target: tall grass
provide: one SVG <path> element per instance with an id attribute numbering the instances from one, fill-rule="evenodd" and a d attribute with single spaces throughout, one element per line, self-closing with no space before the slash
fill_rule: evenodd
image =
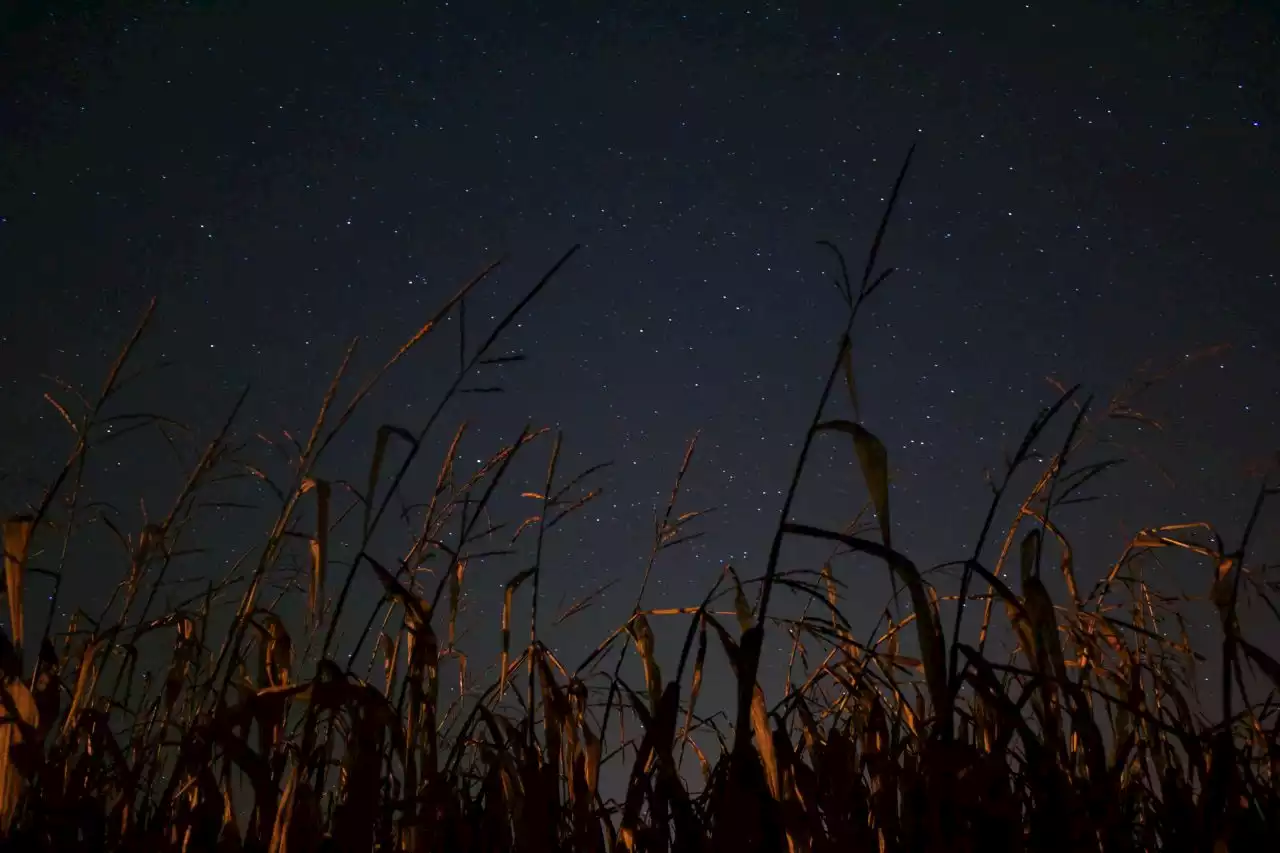
<path id="1" fill-rule="evenodd" d="M 499 337 L 575 253 L 564 255 L 475 347 L 460 334 L 458 374 L 418 432 L 390 423 L 377 430 L 364 483 L 327 478 L 325 455 L 379 382 L 450 315 L 465 327 L 465 303 L 494 267 L 469 282 L 375 373 L 346 393 L 355 344 L 343 356 L 307 438 L 277 449 L 288 459 L 287 480 L 242 463 L 237 426 L 243 395 L 205 447 L 166 514 L 131 533 L 119 530 L 102 504 L 84 499 L 86 461 L 111 434 L 164 425 L 159 415 L 122 415 L 113 408 L 156 306 L 149 307 L 94 398 L 65 389 L 48 398 L 73 432 L 72 448 L 50 485 L 2 529 L 9 633 L 0 634 L 5 716 L 0 728 L 0 832 L 10 849 L 191 851 L 754 850 L 823 851 L 1280 850 L 1280 664 L 1241 628 L 1246 599 L 1271 605 L 1274 583 L 1248 548 L 1275 487 L 1260 488 L 1240 542 L 1229 548 L 1207 523 L 1140 529 L 1091 589 L 1078 584 L 1071 540 L 1055 520 L 1118 462 L 1095 456 L 1100 423 L 1145 417 L 1123 396 L 1100 406 L 1070 388 L 1036 419 L 1000 476 L 972 550 L 947 567 L 960 575 L 957 590 L 939 590 L 893 537 L 888 452 L 860 417 L 850 353 L 858 313 L 891 279 L 877 258 L 911 158 L 906 159 L 859 277 L 831 243 L 846 322 L 804 439 L 763 573 L 744 579 L 729 567 L 702 600 L 681 608 L 645 609 L 649 572 L 665 553 L 696 537 L 704 509 L 685 508 L 681 486 L 697 455 L 690 441 L 654 538 L 630 617 L 573 667 L 542 641 L 550 616 L 540 612 L 546 535 L 596 498 L 595 468 L 567 473 L 559 437 L 528 425 L 470 475 L 454 466 L 465 426 L 454 433 L 399 557 L 380 539 L 450 402 L 471 389 L 485 367 L 521 357 L 497 354 Z M 171 567 L 193 548 L 188 531 L 209 490 L 242 476 L 262 482 L 279 508 L 254 551 L 198 593 L 167 607 Z M 862 470 L 875 523 L 830 530 L 794 518 L 793 505 L 816 443 L 845 435 Z M 496 554 L 520 554 L 530 561 L 505 583 L 496 672 L 477 682 L 457 625 L 469 564 Z M 92 524 L 109 526 L 121 544 L 123 575 L 103 610 L 56 625 L 64 581 L 85 570 L 67 559 L 72 542 Z M 1149 562 L 1169 550 L 1202 562 L 1220 622 L 1220 644 L 1193 650 L 1175 601 L 1150 578 Z M 841 596 L 867 560 L 884 564 L 906 604 L 868 631 L 845 618 Z M 525 492 L 534 513 L 507 525 L 490 517 L 515 459 L 537 453 L 547 458 L 542 487 Z M 738 687 L 727 717 L 699 705 L 704 673 L 724 660 Z M 790 651 L 785 684 L 760 683 L 764 634 L 786 636 Z M 831 558 L 807 570 L 779 569 L 787 540 L 826 541 Z M 682 642 L 674 673 L 661 671 L 654 621 L 665 619 Z M 53 582 L 47 613 L 25 612 L 33 573 Z M 377 579 L 383 596 L 368 613 L 350 592 L 360 574 Z M 1203 708 L 1196 673 L 1207 665 L 1221 675 L 1215 708 Z M 616 800 L 600 784 L 612 766 L 623 782 Z M 336 561 L 335 530 L 356 543 Z M 457 689 L 442 684 L 444 665 L 457 674 Z M 138 661 L 159 655 L 155 678 Z M 644 682 L 629 683 L 629 656 Z M 1013 493 L 1030 469 L 1032 487 Z"/>

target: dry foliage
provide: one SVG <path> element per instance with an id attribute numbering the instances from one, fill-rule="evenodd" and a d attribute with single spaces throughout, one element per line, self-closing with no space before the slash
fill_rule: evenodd
<path id="1" fill-rule="evenodd" d="M 463 324 L 466 298 L 493 267 L 468 284 L 340 408 L 336 407 L 352 352 L 347 351 L 307 440 L 282 449 L 290 481 L 237 463 L 236 407 L 203 451 L 168 514 L 128 536 L 82 494 L 86 456 L 112 434 L 169 423 L 158 416 L 109 414 L 152 312 L 149 308 L 94 401 L 52 402 L 74 431 L 74 449 L 32 511 L 3 525 L 9 634 L 1 634 L 0 831 L 15 850 L 342 851 L 968 851 L 1280 850 L 1280 664 L 1241 629 L 1244 598 L 1268 603 L 1275 583 L 1246 550 L 1273 487 L 1260 490 L 1241 545 L 1229 550 L 1207 524 L 1142 529 L 1091 591 L 1078 587 L 1071 542 L 1053 519 L 1115 461 L 1083 462 L 1107 418 L 1142 419 L 1130 396 L 1096 412 L 1071 389 L 1040 416 L 1007 466 L 971 555 L 957 562 L 959 592 L 942 595 L 891 538 L 889 463 L 884 444 L 861 422 L 850 347 L 857 312 L 888 278 L 875 261 L 907 167 L 904 163 L 859 283 L 834 248 L 848 321 L 804 443 L 763 575 L 745 581 L 729 566 L 701 604 L 644 610 L 649 570 L 665 551 L 691 539 L 703 512 L 677 509 L 696 443 L 688 445 L 629 618 L 575 669 L 565 668 L 538 632 L 594 605 L 590 595 L 550 622 L 538 613 L 545 533 L 600 494 L 586 485 L 596 469 L 564 475 L 559 440 L 529 426 L 470 476 L 455 469 L 458 429 L 400 558 L 377 538 L 445 405 L 487 366 L 520 358 L 490 355 L 497 338 L 570 256 L 563 257 L 472 352 L 461 337 L 458 378 L 418 433 L 389 423 L 377 431 L 367 480 L 359 487 L 321 475 L 324 453 L 383 375 L 452 313 Z M 153 612 L 204 493 L 220 480 L 241 475 L 261 480 L 279 501 L 279 513 L 258 547 L 221 580 L 158 616 Z M 851 437 L 876 524 L 833 531 L 792 520 L 792 506 L 814 443 L 833 431 Z M 516 552 L 533 558 L 505 584 L 498 669 L 488 684 L 470 681 L 457 623 L 470 562 Z M 92 520 L 110 526 L 125 549 L 123 580 L 99 616 L 52 624 L 70 541 Z M 1209 656 L 1192 651 L 1173 599 L 1150 581 L 1152 565 L 1171 550 L 1205 561 L 1222 642 Z M 884 563 L 911 606 L 860 637 L 841 611 L 841 593 L 867 560 Z M 532 514 L 512 528 L 491 521 L 490 506 L 514 458 L 541 444 L 550 452 L 542 489 L 523 493 Z M 722 656 L 737 678 L 736 704 L 726 717 L 697 710 L 706 665 Z M 757 680 L 765 631 L 790 637 L 788 676 L 780 694 Z M 779 571 L 780 550 L 787 539 L 826 540 L 831 559 L 809 571 Z M 367 620 L 342 621 L 357 573 L 377 578 L 385 595 Z M 40 634 L 22 605 L 33 572 L 54 578 L 54 594 Z M 656 620 L 678 625 L 683 642 L 674 674 L 658 666 Z M 1211 656 L 1221 677 L 1218 708 L 1201 708 L 1195 672 Z M 338 523 L 357 525 L 357 543 L 335 579 L 332 534 Z M 853 417 L 825 417 L 843 373 Z M 601 790 L 601 774 L 613 762 L 625 780 L 619 802 Z M 1039 467 L 1030 492 L 1011 502 L 1015 473 Z M 1067 595 L 1055 602 L 1041 569 L 1055 562 Z M 644 686 L 625 681 L 622 662 L 634 650 Z M 1035 450 L 1060 421 L 1066 434 L 1053 453 Z M 522 592 L 529 594 L 528 638 L 515 626 Z M 457 667 L 457 691 L 442 683 L 442 665 Z M 163 648 L 154 678 L 138 663 Z M 285 596 L 301 600 L 297 620 L 286 618 Z M 339 623 L 364 629 L 343 644 Z M 778 615 L 781 602 L 804 604 L 799 613 Z M 1018 504 L 997 541 L 997 518 Z"/>

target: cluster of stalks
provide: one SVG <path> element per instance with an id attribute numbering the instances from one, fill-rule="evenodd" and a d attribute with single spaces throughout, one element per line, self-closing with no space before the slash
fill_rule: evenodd
<path id="1" fill-rule="evenodd" d="M 993 484 L 989 512 L 967 556 L 924 572 L 891 539 L 889 463 L 884 445 L 862 422 L 855 390 L 851 345 L 856 316 L 891 276 L 876 260 L 911 157 L 898 176 L 861 276 L 852 276 L 835 245 L 836 287 L 848 318 L 802 446 L 763 572 L 744 579 L 727 566 L 700 604 L 646 610 L 648 573 L 665 552 L 695 537 L 702 510 L 683 509 L 681 485 L 695 454 L 691 441 L 664 510 L 631 616 L 575 667 L 540 639 L 544 537 L 600 494 L 589 486 L 599 467 L 565 473 L 559 436 L 529 426 L 469 475 L 457 467 L 458 428 L 427 496 L 412 504 L 403 492 L 445 409 L 488 366 L 521 358 L 497 353 L 496 341 L 577 250 L 568 252 L 475 347 L 461 336 L 458 376 L 417 432 L 391 424 L 377 430 L 365 483 L 326 479 L 325 454 L 384 375 L 451 316 L 465 330 L 465 301 L 494 269 L 478 274 L 340 406 L 355 345 L 346 352 L 305 442 L 275 443 L 283 474 L 244 464 L 237 429 L 243 395 L 203 451 L 165 516 L 124 532 L 117 509 L 86 497 L 86 458 L 109 439 L 173 425 L 160 417 L 116 412 L 154 308 L 153 302 L 93 399 L 65 384 L 48 399 L 73 431 L 73 448 L 49 488 L 2 529 L 9 631 L 0 633 L 0 838 L 17 850 L 310 851 L 1091 851 L 1280 849 L 1280 665 L 1240 625 L 1247 603 L 1270 603 L 1276 584 L 1248 549 L 1276 487 L 1261 486 L 1239 546 L 1229 549 L 1207 523 L 1141 529 L 1089 590 L 1082 589 L 1058 509 L 1080 501 L 1119 460 L 1095 458 L 1103 423 L 1144 418 L 1127 395 L 1097 407 L 1070 388 L 1036 420 Z M 210 512 L 209 490 L 247 476 L 279 505 L 257 545 L 196 594 L 173 602 L 170 570 L 202 553 L 190 529 Z M 851 438 L 875 521 L 835 531 L 796 520 L 792 506 L 816 445 L 839 433 Z M 484 681 L 471 680 L 457 625 L 468 565 L 501 557 L 522 562 L 504 589 L 499 660 Z M 80 609 L 58 625 L 62 581 L 77 575 L 77 536 L 105 527 L 122 545 L 122 581 L 96 616 Z M 1159 560 L 1173 552 L 1203 564 L 1221 647 L 1192 649 L 1178 598 L 1158 589 Z M 859 632 L 842 613 L 842 592 L 878 561 L 909 605 Z M 522 494 L 537 510 L 511 526 L 492 521 L 494 496 L 509 487 L 511 462 L 540 448 L 547 458 L 545 480 Z M 731 707 L 708 711 L 697 704 L 709 655 L 731 667 L 737 691 Z M 791 539 L 829 542 L 830 558 L 808 570 L 780 570 L 782 547 Z M 759 683 L 766 630 L 790 645 L 784 685 Z M 661 673 L 653 625 L 661 618 L 681 646 L 673 678 Z M 361 573 L 378 580 L 383 594 L 367 614 L 350 592 Z M 378 533 L 398 517 L 413 525 L 399 557 Z M 26 613 L 32 579 L 53 584 L 46 613 Z M 528 641 L 511 641 L 520 592 L 528 593 Z M 1213 708 L 1202 701 L 1203 671 L 1215 674 Z M 440 682 L 444 663 L 456 668 L 457 688 Z M 930 578 L 959 578 L 944 595 Z M 594 604 L 588 596 L 561 619 Z"/>

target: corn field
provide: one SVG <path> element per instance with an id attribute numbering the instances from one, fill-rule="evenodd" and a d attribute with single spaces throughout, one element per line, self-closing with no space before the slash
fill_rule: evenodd
<path id="1" fill-rule="evenodd" d="M 1055 522 L 1059 507 L 1078 501 L 1118 462 L 1094 454 L 1099 423 L 1145 417 L 1123 395 L 1101 405 L 1069 388 L 1036 419 L 992 486 L 991 506 L 971 551 L 948 566 L 959 586 L 940 590 L 892 536 L 889 454 L 860 417 L 850 354 L 859 310 L 892 279 L 877 261 L 911 158 L 899 174 L 860 278 L 829 243 L 844 320 L 821 396 L 807 426 L 764 570 L 746 579 L 728 567 L 699 603 L 646 610 L 644 572 L 631 616 L 580 662 L 565 662 L 540 637 L 544 536 L 597 499 L 593 469 L 565 472 L 558 435 L 528 426 L 469 475 L 455 467 L 458 428 L 418 513 L 411 545 L 392 554 L 379 538 L 447 408 L 485 366 L 516 359 L 495 348 L 503 333 L 577 251 L 569 251 L 479 341 L 461 345 L 457 379 L 417 432 L 389 424 L 376 431 L 363 484 L 326 478 L 326 454 L 374 388 L 489 277 L 491 266 L 463 287 L 368 379 L 352 383 L 347 350 L 306 438 L 281 447 L 287 478 L 239 463 L 238 402 L 203 450 L 166 514 L 128 532 L 82 495 L 87 460 L 112 424 L 115 432 L 155 426 L 153 415 L 123 419 L 114 407 L 156 309 L 150 305 L 94 396 L 64 387 L 47 397 L 72 434 L 72 447 L 55 476 L 3 529 L 7 631 L 0 634 L 5 713 L 0 730 L 0 835 L 9 849 L 39 851 L 672 851 L 1207 851 L 1280 849 L 1280 664 L 1241 614 L 1274 609 L 1275 580 L 1252 551 L 1278 487 L 1261 485 L 1239 544 L 1228 546 L 1208 523 L 1181 523 L 1138 530 L 1114 561 L 1078 584 L 1070 534 Z M 242 563 L 164 613 L 161 591 L 205 492 L 221 481 L 247 477 L 267 485 L 279 505 L 274 522 Z M 469 563 L 521 543 L 532 560 L 504 585 L 500 652 L 487 684 L 469 676 L 491 665 L 468 659 L 457 624 Z M 869 519 L 832 530 L 796 519 L 792 505 L 818 442 L 849 442 L 865 483 Z M 65 557 L 89 521 L 110 526 L 120 545 L 121 579 L 103 608 L 55 620 L 65 581 L 84 569 Z M 1216 642 L 1194 648 L 1177 605 L 1144 568 L 1165 553 L 1200 562 L 1218 622 Z M 869 631 L 843 615 L 854 562 L 885 565 L 904 604 Z M 648 567 L 696 535 L 706 510 L 685 508 L 681 484 L 698 457 L 692 440 L 655 528 Z M 545 485 L 524 495 L 532 514 L 501 524 L 489 512 L 515 457 L 545 457 Z M 728 709 L 699 705 L 704 670 L 727 663 L 737 691 Z M 803 570 L 780 569 L 783 545 L 800 539 L 829 545 L 831 558 Z M 765 634 L 790 646 L 784 684 L 760 679 Z M 379 605 L 367 615 L 350 592 L 360 575 L 380 583 Z M 657 622 L 680 646 L 674 673 L 658 666 Z M 55 585 L 48 612 L 26 612 L 34 578 Z M 355 541 L 348 560 L 330 556 L 340 524 Z M 1214 674 L 1215 702 L 1204 701 L 1201 671 Z M 609 771 L 622 781 L 615 796 L 600 780 Z M 1012 485 L 1029 470 L 1034 486 L 1019 494 Z M 284 555 L 305 554 L 296 571 Z"/>

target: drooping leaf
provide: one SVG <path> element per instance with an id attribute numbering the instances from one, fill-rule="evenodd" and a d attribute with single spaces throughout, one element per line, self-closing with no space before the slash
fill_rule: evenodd
<path id="1" fill-rule="evenodd" d="M 16 808 L 27 783 L 26 776 L 15 762 L 14 757 L 20 750 L 23 744 L 34 740 L 39 723 L 39 716 L 35 701 L 25 684 L 16 679 L 7 679 L 7 683 L 0 690 L 0 700 L 3 704 L 5 721 L 0 724 L 0 833 L 6 835 L 15 816 Z"/>
<path id="2" fill-rule="evenodd" d="M 628 631 L 631 635 L 644 666 L 646 686 L 650 696 L 651 706 L 655 714 L 663 689 L 660 670 L 656 658 L 653 632 L 644 614 L 636 614 L 628 625 Z"/>
<path id="3" fill-rule="evenodd" d="M 504 601 L 501 620 L 502 646 L 500 664 L 500 671 L 499 696 L 504 694 L 508 678 L 507 673 L 508 669 L 510 646 L 510 627 L 511 613 L 514 593 L 522 583 L 534 574 L 535 568 L 530 568 L 517 573 L 506 585 L 504 589 Z"/>
<path id="4" fill-rule="evenodd" d="M 763 691 L 759 685 L 755 685 L 752 693 L 751 714 L 751 722 L 754 738 L 770 792 L 776 800 L 780 797 L 780 781 L 778 763 Z"/>
<path id="5" fill-rule="evenodd" d="M 1264 672 L 1276 687 L 1280 689 L 1280 664 L 1273 657 L 1243 638 L 1238 636 L 1237 641 L 1248 658 Z"/>
<path id="6" fill-rule="evenodd" d="M 1036 576 L 1038 568 L 1037 562 L 1039 555 L 1042 534 L 1040 528 L 1034 528 L 1025 535 L 1022 541 L 1020 551 L 1021 565 L 1021 576 L 1024 584 L 1032 577 Z"/>
<path id="7" fill-rule="evenodd" d="M 8 601 L 10 628 L 13 635 L 14 655 L 20 670 L 21 665 L 25 623 L 24 616 L 24 579 L 27 556 L 35 520 L 27 516 L 17 516 L 4 521 L 3 534 L 5 585 Z"/>
<path id="8" fill-rule="evenodd" d="M 449 614 L 447 640 L 448 646 L 453 648 L 456 635 L 456 623 L 460 600 L 462 580 L 467 566 L 467 560 L 460 559 L 455 564 L 449 578 Z"/>
<path id="9" fill-rule="evenodd" d="M 311 574 L 308 592 L 308 616 L 313 629 L 319 626 L 322 613 L 325 604 L 324 593 L 325 576 L 328 560 L 328 551 L 331 487 L 330 481 L 319 479 L 308 479 L 304 485 L 303 492 L 314 488 L 316 495 L 316 533 L 310 542 L 311 560 Z"/>
<path id="10" fill-rule="evenodd" d="M 391 435 L 395 435 L 416 448 L 417 442 L 414 436 L 406 429 L 390 424 L 383 424 L 378 429 L 366 487 L 363 526 L 363 531 L 368 532 L 377 484 L 388 441 Z"/>
<path id="11" fill-rule="evenodd" d="M 890 534 L 889 479 L 887 453 L 885 446 L 876 436 L 859 424 L 845 420 L 834 420 L 821 423 L 815 427 L 815 431 L 830 430 L 843 432 L 851 436 L 867 488 L 878 518 L 882 539 L 886 547 L 892 547 Z"/>

